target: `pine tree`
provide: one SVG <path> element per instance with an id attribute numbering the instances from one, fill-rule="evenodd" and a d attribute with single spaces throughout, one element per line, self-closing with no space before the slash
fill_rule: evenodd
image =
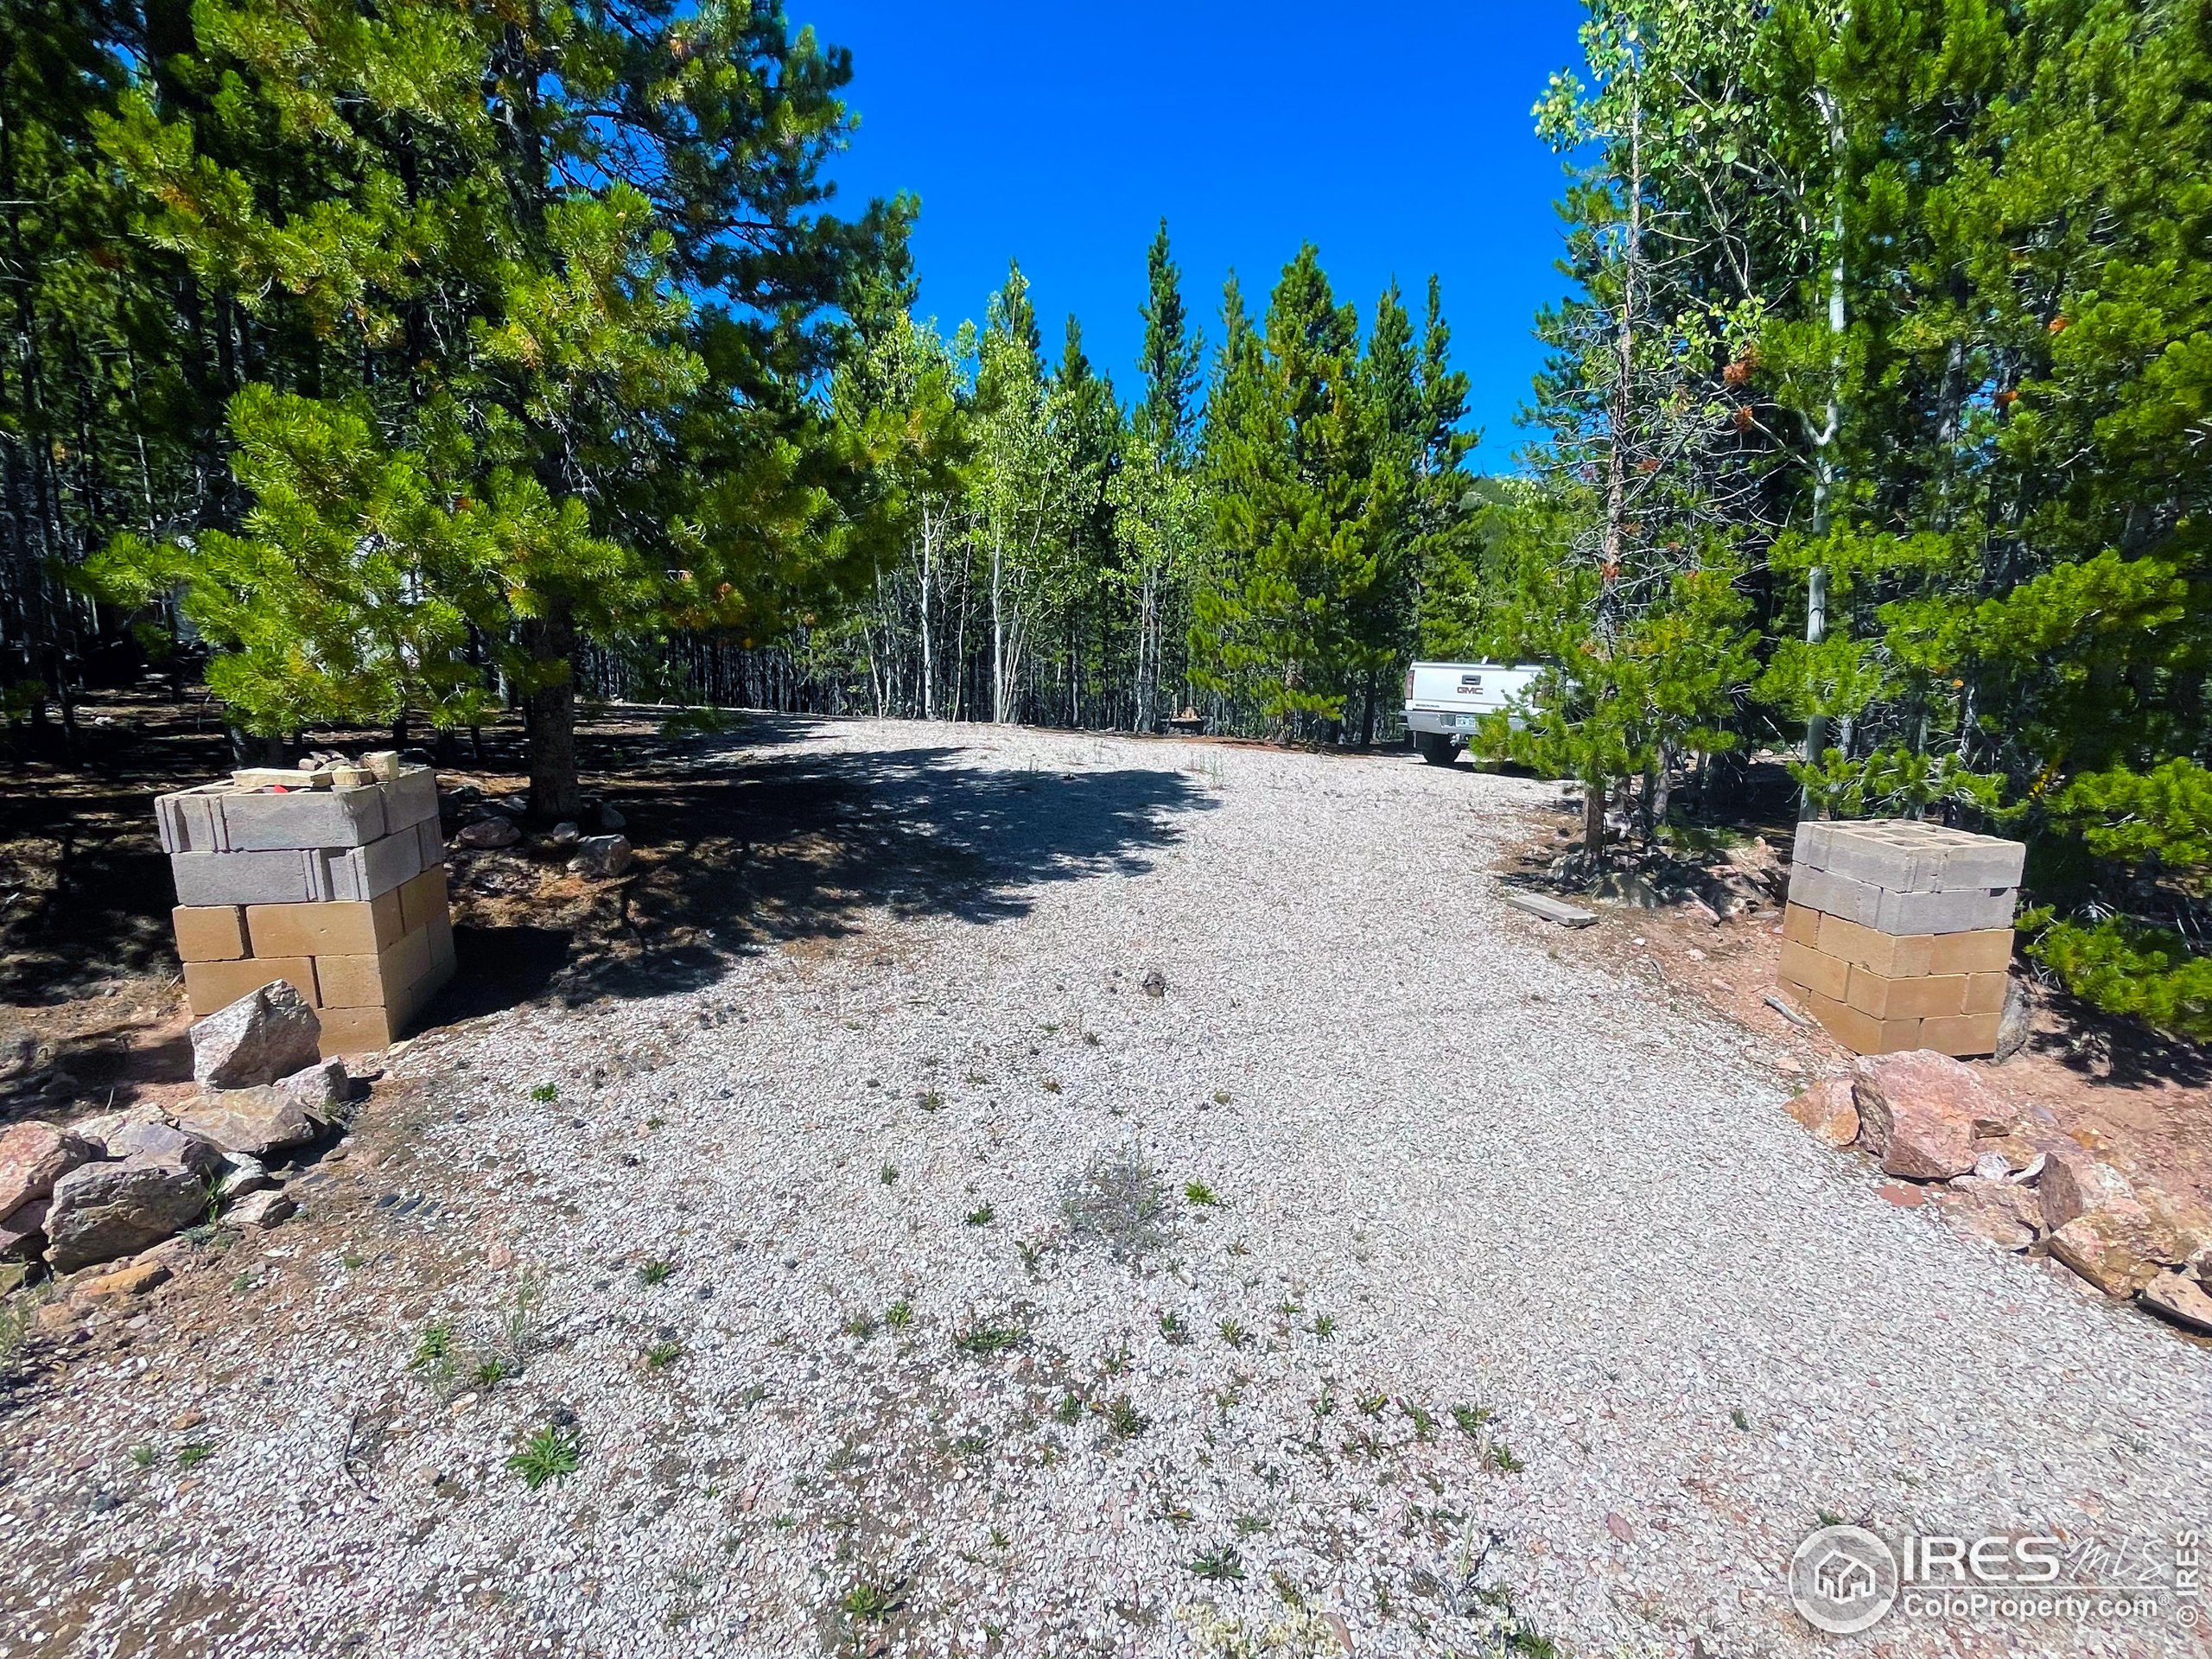
<path id="1" fill-rule="evenodd" d="M 1249 703 L 1268 728 L 1283 736 L 1320 734 L 1339 729 L 1351 696 L 1397 654 L 1388 595 L 1400 571 L 1393 555 L 1406 502 L 1407 478 L 1390 461 L 1385 416 L 1362 378 L 1354 309 L 1337 304 L 1311 244 L 1286 269 L 1271 297 L 1262 335 L 1249 336 L 1230 315 L 1224 372 L 1209 421 L 1208 448 L 1219 551 L 1195 598 L 1191 643 L 1194 681 L 1223 696 Z"/>
<path id="2" fill-rule="evenodd" d="M 1129 457 L 1111 482 L 1121 580 L 1134 588 L 1135 663 L 1132 719 L 1136 730 L 1151 731 L 1161 715 L 1161 690 L 1168 681 L 1166 650 L 1171 640 L 1179 643 L 1191 574 L 1201 548 L 1209 512 L 1194 468 L 1193 452 L 1204 349 L 1198 332 L 1189 324 L 1164 218 L 1148 250 L 1145 332 L 1138 365 L 1143 390 L 1128 432 Z"/>
<path id="3" fill-rule="evenodd" d="M 868 498 L 866 478 L 807 388 L 830 366 L 841 334 L 830 316 L 898 233 L 908 205 L 875 206 L 849 224 L 827 216 L 823 166 L 847 139 L 849 60 L 760 8 L 679 13 L 669 0 L 623 0 L 580 11 L 528 7 L 508 16 L 406 3 L 369 15 L 346 1 L 208 0 L 103 131 L 107 153 L 140 194 L 152 239 L 175 252 L 225 320 L 216 336 L 280 348 L 219 356 L 229 431 L 247 457 L 285 453 L 304 412 L 245 391 L 255 385 L 324 403 L 330 430 L 359 413 L 371 423 L 372 474 L 408 474 L 469 512 L 497 513 L 460 588 L 425 597 L 467 618 L 467 639 L 494 658 L 523 705 L 535 810 L 558 817 L 576 810 L 573 659 L 582 639 L 652 638 L 678 624 L 768 633 L 864 575 L 872 540 L 848 507 Z M 118 543 L 104 573 L 120 594 L 181 575 L 201 614 L 232 615 L 251 595 L 231 585 L 234 546 L 154 537 Z M 263 580 L 316 586 L 311 547 L 336 548 L 348 531 L 342 517 L 293 548 L 259 538 Z M 281 730 L 296 699 L 244 669 L 222 671 L 246 724 Z M 269 601 L 274 612 L 305 617 L 326 600 L 306 592 Z M 358 706 L 364 717 L 416 695 L 395 682 Z M 214 527 L 246 524 L 253 509 L 243 491 Z M 351 501 L 302 491 L 285 510 Z M 252 656 L 246 632 L 216 638 Z"/>

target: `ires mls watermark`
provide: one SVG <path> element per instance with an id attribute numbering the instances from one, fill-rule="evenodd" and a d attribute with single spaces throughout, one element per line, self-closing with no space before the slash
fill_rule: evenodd
<path id="1" fill-rule="evenodd" d="M 1831 1635 L 1846 1636 L 1865 1631 L 1891 1615 L 1966 1624 L 2057 1622 L 2080 1625 L 2138 1624 L 2167 1619 L 2191 1628 L 2212 1620 L 2204 1605 L 2204 1535 L 2191 1528 L 2141 1544 L 2035 1534 L 1960 1535 L 1907 1533 L 1892 1541 L 1862 1525 L 1825 1525 L 1805 1538 L 1793 1555 L 1788 1576 L 1791 1604 L 1809 1625 Z"/>

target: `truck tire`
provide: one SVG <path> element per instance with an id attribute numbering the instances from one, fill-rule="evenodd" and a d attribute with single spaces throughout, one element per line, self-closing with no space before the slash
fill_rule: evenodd
<path id="1" fill-rule="evenodd" d="M 1441 734 L 1415 733 L 1416 747 L 1422 760 L 1430 766 L 1452 766 L 1456 760 L 1457 747 L 1453 738 Z"/>

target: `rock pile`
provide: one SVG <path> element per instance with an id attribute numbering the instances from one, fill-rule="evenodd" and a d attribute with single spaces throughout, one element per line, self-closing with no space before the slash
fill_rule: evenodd
<path id="1" fill-rule="evenodd" d="M 2048 1115 L 2013 1109 L 1970 1066 L 1931 1050 L 1861 1058 L 1848 1072 L 1818 1080 L 1787 1105 L 1790 1116 L 1830 1147 L 1861 1147 L 1888 1174 L 1925 1192 L 1961 1228 L 2010 1252 L 2046 1255 L 2115 1300 L 2132 1299 L 2188 1330 L 2212 1336 L 2212 1211 L 2129 1177 L 2061 1131 Z"/>
<path id="2" fill-rule="evenodd" d="M 264 1160 L 345 1126 L 352 1084 L 341 1061 L 319 1059 L 316 1013 L 281 982 L 256 990 L 194 1026 L 191 1032 L 200 1094 L 171 1113 L 138 1107 L 66 1128 L 38 1119 L 18 1122 L 0 1135 L 0 1256 L 42 1257 L 53 1273 L 66 1274 L 145 1251 L 214 1214 L 232 1226 L 273 1227 L 295 1208 L 275 1185 Z"/>

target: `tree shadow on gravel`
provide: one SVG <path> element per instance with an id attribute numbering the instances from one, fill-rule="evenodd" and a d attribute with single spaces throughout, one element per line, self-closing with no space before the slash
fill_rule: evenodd
<path id="1" fill-rule="evenodd" d="M 868 912 L 905 919 L 943 916 L 985 925 L 1027 914 L 1039 887 L 1109 873 L 1140 874 L 1181 836 L 1175 817 L 1214 804 L 1204 785 L 1166 766 L 1072 772 L 980 767 L 941 728 L 913 727 L 916 741 L 872 752 L 839 753 L 785 748 L 830 723 L 802 717 L 748 715 L 738 734 L 663 740 L 632 731 L 623 739 L 620 769 L 589 757 L 602 797 L 623 813 L 638 855 L 628 876 L 614 883 L 517 881 L 529 862 L 514 853 L 454 854 L 460 975 L 429 1016 L 440 1024 L 548 994 L 567 1001 L 659 995 L 713 982 L 737 959 L 773 947 L 800 953 L 851 935 Z"/>

